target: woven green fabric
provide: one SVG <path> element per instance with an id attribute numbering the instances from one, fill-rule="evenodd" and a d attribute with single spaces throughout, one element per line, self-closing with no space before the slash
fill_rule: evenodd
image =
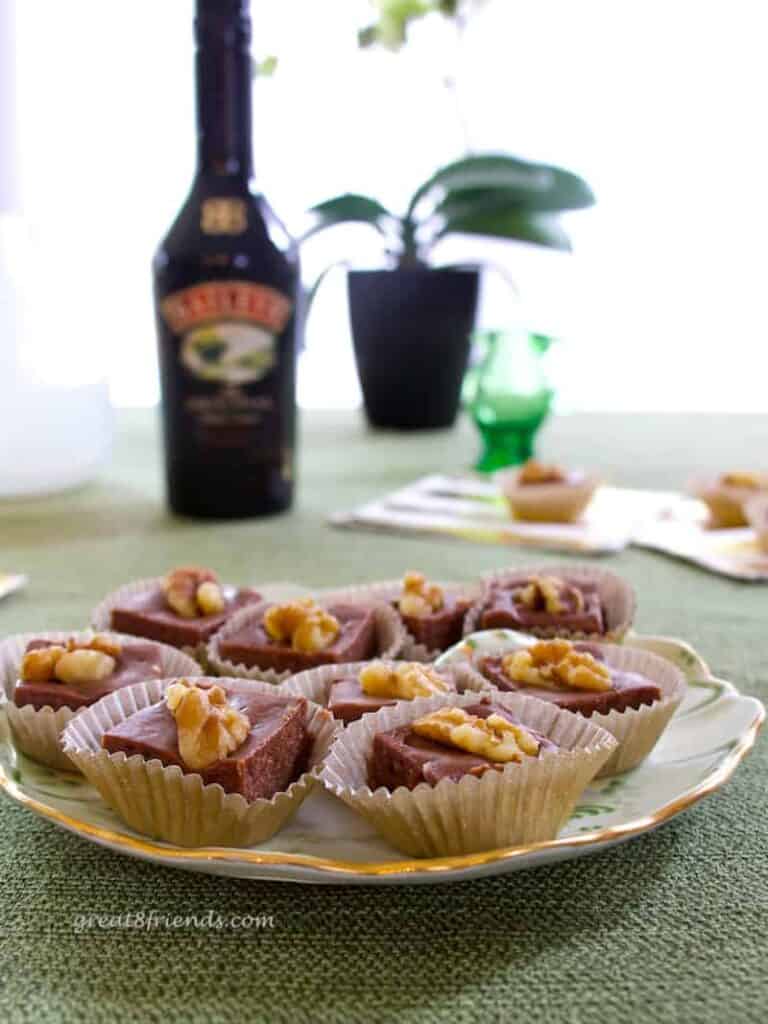
<path id="1" fill-rule="evenodd" d="M 0 1019 L 11 1021 L 306 1022 L 394 1021 L 411 1022 L 541 1021 L 598 1024 L 605 1022 L 764 1022 L 768 1005 L 765 922 L 768 909 L 766 783 L 768 755 L 764 739 L 724 790 L 651 834 L 600 855 L 501 878 L 445 886 L 359 889 L 248 882 L 179 872 L 123 858 L 67 834 L 5 800 L 0 801 Z M 470 429 L 416 436 L 372 434 L 353 416 L 306 416 L 298 507 L 291 516 L 266 521 L 207 526 L 168 519 L 163 509 L 153 420 L 146 414 L 123 415 L 112 470 L 98 485 L 56 500 L 0 505 L 0 569 L 28 572 L 29 590 L 0 604 L 0 632 L 80 627 L 96 600 L 119 583 L 192 560 L 215 566 L 225 577 L 247 582 L 296 579 L 319 585 L 392 577 L 413 566 L 441 578 L 468 579 L 499 564 L 522 564 L 530 554 L 447 540 L 404 538 L 329 530 L 323 517 L 432 471 L 454 471 L 470 464 L 476 445 Z M 679 487 L 692 471 L 761 464 L 768 449 L 768 419 L 755 417 L 601 416 L 564 417 L 549 428 L 543 452 L 600 467 L 617 484 Z M 631 550 L 606 562 L 633 582 L 639 592 L 638 629 L 684 637 L 698 648 L 717 673 L 764 699 L 768 694 L 765 636 L 768 588 L 728 582 L 658 555 Z M 273 917 L 273 928 L 244 930 L 75 930 L 77 916 L 87 912 L 117 915 L 152 910 L 160 914 L 261 914 Z"/>

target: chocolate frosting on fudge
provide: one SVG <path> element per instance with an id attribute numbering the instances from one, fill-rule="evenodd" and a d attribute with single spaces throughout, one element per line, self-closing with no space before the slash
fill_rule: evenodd
<path id="1" fill-rule="evenodd" d="M 401 698 L 368 695 L 364 692 L 358 677 L 353 675 L 345 675 L 330 685 L 327 707 L 334 717 L 347 723 L 357 720 L 367 713 L 375 712 L 384 707 L 394 706 Z M 453 688 L 453 684 L 446 678 L 449 688 Z"/>
<path id="2" fill-rule="evenodd" d="M 364 661 L 376 654 L 376 625 L 374 612 L 369 608 L 359 605 L 336 604 L 326 609 L 339 621 L 340 631 L 334 642 L 322 650 L 311 653 L 293 650 L 289 644 L 273 640 L 266 631 L 262 621 L 250 621 L 220 640 L 219 655 L 233 663 L 279 671 L 299 672 L 320 665 Z"/>
<path id="3" fill-rule="evenodd" d="M 368 766 L 368 781 L 372 790 L 382 787 L 393 790 L 402 785 L 411 790 L 424 781 L 432 786 L 445 778 L 458 782 L 466 774 L 480 775 L 489 770 L 502 770 L 505 766 L 482 756 L 469 753 L 421 736 L 413 731 L 411 724 L 407 723 L 392 730 L 375 734 Z M 467 713 L 482 718 L 497 714 L 515 724 L 521 724 L 519 719 L 507 709 L 491 702 L 481 702 L 464 708 Z M 529 729 L 532 735 L 540 744 L 540 750 L 558 749 L 551 740 Z"/>
<path id="4" fill-rule="evenodd" d="M 122 643 L 115 670 L 109 677 L 97 682 L 77 684 L 67 684 L 56 681 L 35 682 L 20 680 L 16 683 L 12 699 L 18 707 L 29 705 L 38 710 L 46 706 L 56 710 L 64 706 L 74 710 L 88 706 L 111 692 L 145 680 L 162 678 L 164 674 L 161 659 L 161 649 L 157 644 L 149 642 L 129 642 Z M 27 646 L 26 651 L 55 646 L 54 642 L 40 639 L 31 641 Z"/>
<path id="5" fill-rule="evenodd" d="M 558 627 L 569 631 L 599 634 L 605 633 L 604 616 L 597 585 L 591 582 L 562 580 L 566 585 L 561 598 L 566 610 L 558 613 L 536 608 L 530 608 L 515 600 L 515 594 L 531 582 L 528 577 L 522 576 L 491 585 L 479 623 L 481 629 L 507 628 L 524 631 L 528 628 Z M 574 590 L 580 591 L 583 598 L 583 607 L 579 607 Z"/>
<path id="6" fill-rule="evenodd" d="M 307 701 L 302 698 L 248 692 L 224 685 L 229 702 L 249 718 L 251 729 L 244 743 L 235 751 L 198 773 L 206 784 L 219 783 L 227 793 L 239 793 L 250 802 L 260 798 L 268 799 L 285 788 L 305 770 L 309 750 L 310 740 L 305 724 Z M 177 765 L 184 771 L 188 771 L 179 752 L 177 722 L 164 700 L 138 712 L 104 733 L 101 744 L 110 753 L 124 752 L 128 757 L 138 754 L 147 759 L 157 759 L 166 765 Z"/>
<path id="7" fill-rule="evenodd" d="M 111 612 L 111 627 L 118 632 L 145 637 L 177 647 L 195 647 L 208 641 L 213 634 L 219 630 L 233 613 L 241 608 L 261 601 L 261 595 L 255 591 L 247 588 L 235 590 L 223 586 L 226 607 L 223 612 L 194 618 L 184 618 L 170 608 L 161 587 L 155 589 L 126 596 Z"/>
<path id="8" fill-rule="evenodd" d="M 478 664 L 482 674 L 500 690 L 516 692 L 552 703 L 564 709 L 589 717 L 595 713 L 606 713 L 613 710 L 621 711 L 651 704 L 663 696 L 658 686 L 640 674 L 610 669 L 611 689 L 602 691 L 570 689 L 548 689 L 536 686 L 529 686 L 510 680 L 504 671 L 501 657 L 487 657 Z M 580 650 L 595 651 L 585 644 L 575 646 Z"/>
<path id="9" fill-rule="evenodd" d="M 422 644 L 430 651 L 446 649 L 461 640 L 463 622 L 471 602 L 446 595 L 444 606 L 437 611 L 421 616 L 399 614 L 406 628 L 418 643 Z M 393 605 L 398 608 L 397 602 Z"/>

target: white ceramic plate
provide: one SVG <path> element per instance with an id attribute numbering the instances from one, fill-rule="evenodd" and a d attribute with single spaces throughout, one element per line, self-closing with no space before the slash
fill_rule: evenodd
<path id="1" fill-rule="evenodd" d="M 426 860 L 404 860 L 383 842 L 362 819 L 319 787 L 306 801 L 292 822 L 268 843 L 250 849 L 183 849 L 150 840 L 127 828 L 83 778 L 54 772 L 18 754 L 12 744 L 5 714 L 0 706 L 0 786 L 9 797 L 46 819 L 98 845 L 162 865 L 245 878 L 318 883 L 353 884 L 423 883 L 462 880 L 504 873 L 597 852 L 651 830 L 724 785 L 753 744 L 766 712 L 759 700 L 741 695 L 731 684 L 714 678 L 696 652 L 681 640 L 631 634 L 626 643 L 667 657 L 683 669 L 690 684 L 687 696 L 650 758 L 631 773 L 597 782 L 585 792 L 572 817 L 557 839 L 529 846 L 500 849 L 473 855 Z M 484 634 L 486 643 L 493 642 L 492 634 Z"/>

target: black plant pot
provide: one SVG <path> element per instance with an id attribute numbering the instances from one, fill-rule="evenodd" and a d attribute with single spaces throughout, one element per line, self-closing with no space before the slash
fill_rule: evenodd
<path id="1" fill-rule="evenodd" d="M 351 271 L 348 276 L 349 301 L 355 355 L 368 418 L 373 426 L 406 429 L 451 427 L 457 415 L 461 387 L 468 360 L 470 341 L 475 319 L 480 275 L 474 270 L 408 268 L 389 271 Z"/>

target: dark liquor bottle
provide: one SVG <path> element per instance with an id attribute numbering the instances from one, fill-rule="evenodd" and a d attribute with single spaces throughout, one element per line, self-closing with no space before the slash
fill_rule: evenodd
<path id="1" fill-rule="evenodd" d="M 296 306 L 299 274 L 296 248 L 264 198 L 252 188 L 250 19 L 247 0 L 196 0 L 198 166 L 190 194 L 154 258 L 154 277 L 168 498 L 172 511 L 182 515 L 229 518 L 265 515 L 285 510 L 292 501 L 295 423 Z"/>

